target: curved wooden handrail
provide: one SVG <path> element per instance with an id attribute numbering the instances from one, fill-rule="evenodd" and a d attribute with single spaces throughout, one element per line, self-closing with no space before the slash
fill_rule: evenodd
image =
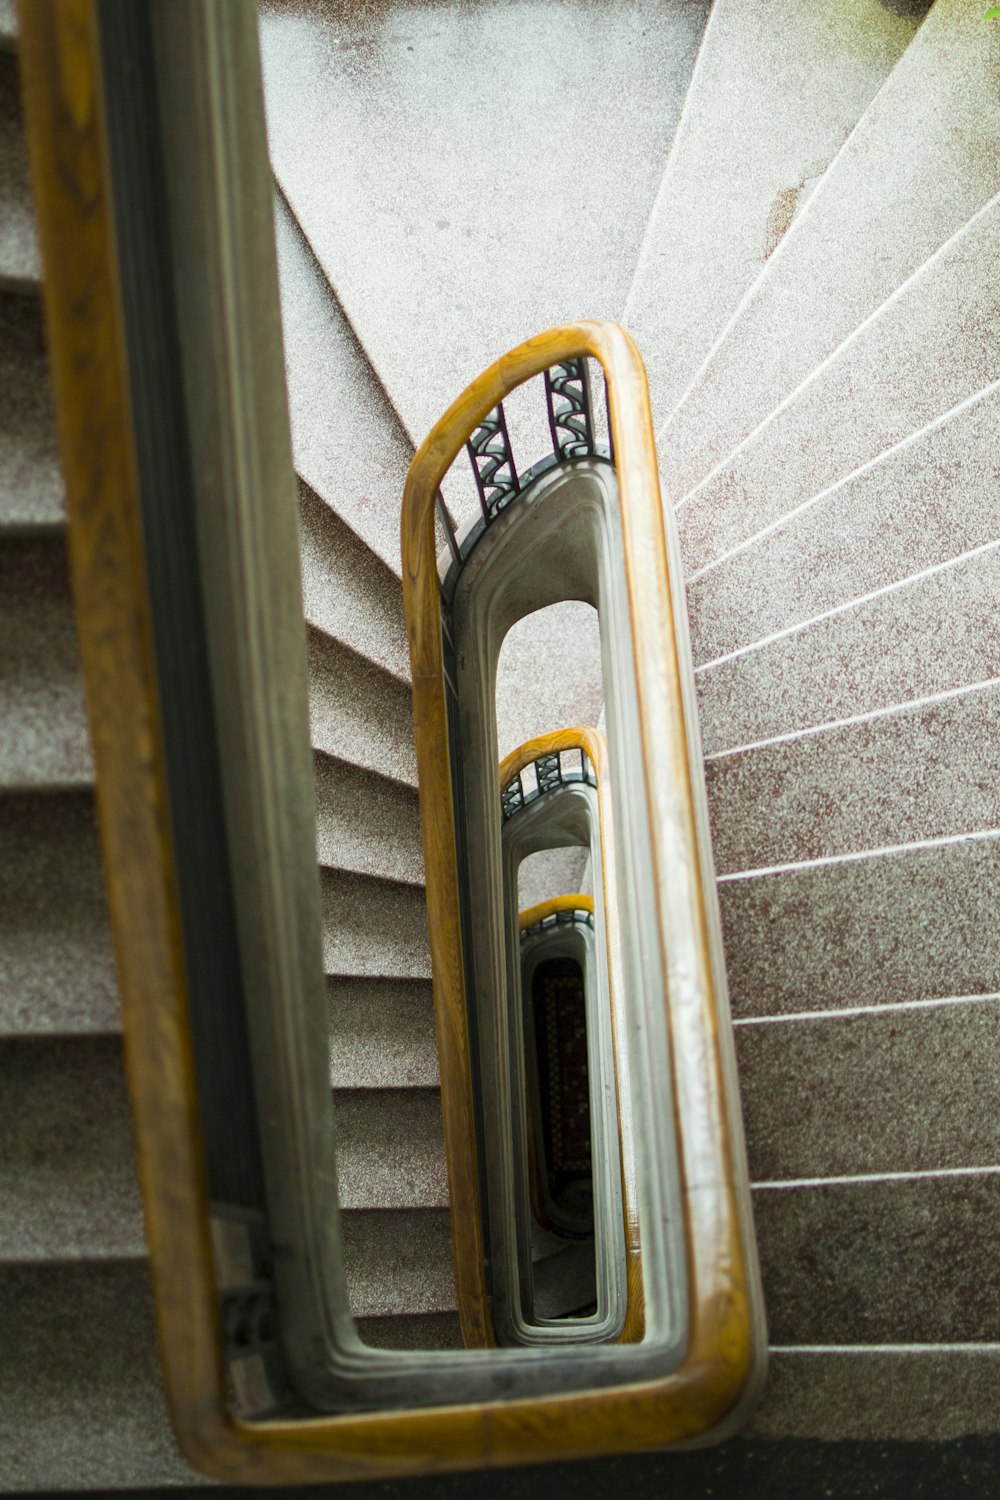
<path id="1" fill-rule="evenodd" d="M 613 952 L 620 940 L 618 914 L 607 893 L 617 885 L 614 879 L 615 855 L 612 816 L 607 797 L 601 795 L 602 781 L 606 786 L 607 744 L 602 732 L 587 726 L 577 726 L 534 738 L 513 750 L 500 764 L 499 778 L 501 787 L 542 756 L 582 748 L 593 767 L 597 783 L 602 868 L 605 893 L 604 907 L 608 941 L 608 974 L 617 1097 L 619 1149 L 626 1237 L 627 1283 L 626 1321 L 618 1342 L 640 1342 L 645 1327 L 640 1228 L 633 1173 L 627 1159 L 621 1108 L 622 1089 L 621 1060 L 627 1046 L 620 1005 L 616 1004 Z M 586 901 L 593 912 L 593 898 L 571 895 L 555 898 L 518 914 L 520 930 L 542 919 L 538 914 L 568 909 Z"/>
<path id="2" fill-rule="evenodd" d="M 46 276 L 46 317 L 66 486 L 75 599 L 95 750 L 99 804 L 165 1386 L 177 1437 L 190 1463 L 228 1484 L 300 1484 L 397 1478 L 663 1447 L 721 1425 L 740 1399 L 754 1367 L 746 1254 L 724 1159 L 724 1134 L 691 1141 L 681 1125 L 691 1278 L 691 1335 L 681 1366 L 669 1376 L 537 1399 L 517 1398 L 441 1407 L 248 1421 L 231 1412 L 211 1239 L 159 710 L 146 583 L 100 80 L 96 0 L 31 0 L 20 5 L 20 50 L 31 159 Z M 648 585 L 670 600 L 648 409 L 638 357 L 623 333 L 586 323 L 537 340 L 487 373 L 460 411 L 487 410 L 513 383 L 568 352 L 594 353 L 610 375 L 615 452 L 640 454 L 646 498 L 638 516 L 636 481 L 628 481 L 630 575 L 637 598 Z M 405 547 L 422 755 L 441 755 L 428 786 L 450 796 L 443 707 L 437 688 L 441 654 L 433 540 L 433 475 L 456 438 L 439 424 L 410 476 Z M 432 862 L 432 946 L 447 1046 L 464 1046 L 464 1022 L 448 1013 L 461 974 L 458 930 L 446 832 L 436 836 L 424 806 L 425 846 L 439 850 Z M 663 646 L 646 667 L 638 656 L 645 722 L 679 704 L 675 644 L 666 618 Z M 718 1119 L 718 1039 L 707 1028 L 708 1074 L 673 1067 L 681 1122 L 694 1110 Z M 691 1055 L 685 1011 L 703 1012 L 707 1001 L 679 994 L 675 1030 L 681 1055 Z M 683 719 L 657 752 L 683 764 Z M 656 777 L 647 792 L 651 817 L 659 809 Z"/>
<path id="3" fill-rule="evenodd" d="M 412 460 L 404 492 L 401 526 L 404 601 L 408 626 L 435 1005 L 442 1075 L 465 1083 L 444 1101 L 445 1140 L 454 1218 L 470 1226 L 455 1244 L 456 1274 L 464 1287 L 483 1286 L 477 1171 L 468 1151 L 474 1128 L 443 653 L 440 587 L 436 563 L 435 500 L 446 474 L 472 432 L 511 390 L 559 362 L 582 357 L 596 358 L 604 371 L 619 493 L 647 815 L 650 829 L 662 972 L 670 978 L 666 1000 L 689 1275 L 689 1343 L 682 1365 L 672 1376 L 647 1385 L 628 1419 L 627 1445 L 660 1446 L 710 1428 L 738 1401 L 758 1364 L 751 1290 L 752 1251 L 746 1242 L 736 1189 L 737 1128 L 729 1115 L 709 920 L 700 878 L 699 834 L 688 756 L 688 739 L 674 607 L 649 398 L 641 357 L 629 333 L 615 324 L 583 320 L 539 334 L 502 357 L 463 392 L 436 424 Z M 693 940 L 682 961 L 672 950 L 668 937 L 680 909 Z M 566 1402 L 567 1429 L 575 1426 L 576 1396 L 566 1396 L 548 1408 Z M 467 1302 L 463 1314 L 473 1326 L 481 1313 Z M 700 1059 L 702 1067 L 678 1066 L 683 1056 Z M 621 1407 L 608 1391 L 604 1412 Z M 551 1437 L 559 1423 L 540 1422 Z"/>
<path id="4" fill-rule="evenodd" d="M 523 932 L 532 926 L 543 921 L 548 917 L 564 911 L 584 911 L 593 915 L 594 911 L 593 897 L 585 893 L 576 893 L 557 896 L 522 910 L 519 914 L 519 930 Z"/>

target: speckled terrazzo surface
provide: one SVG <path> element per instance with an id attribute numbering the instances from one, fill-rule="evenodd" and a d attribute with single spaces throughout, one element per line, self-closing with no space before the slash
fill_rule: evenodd
<path id="1" fill-rule="evenodd" d="M 0 49 L 0 286 L 27 292 L 37 292 L 40 280 L 41 264 L 28 184 L 27 157 L 21 128 L 19 67 L 15 55 Z"/>
<path id="2" fill-rule="evenodd" d="M 336 8 L 303 0 L 262 7 L 261 34 L 272 157 L 279 182 L 363 345 L 416 442 L 478 370 L 519 341 L 561 321 L 586 316 L 620 317 L 635 259 L 677 121 L 709 8 L 705 0 L 626 0 L 610 8 L 574 0 L 556 7 L 539 0 L 524 5 L 383 3 Z M 578 184 L 582 203 L 567 207 L 567 182 Z"/>
<path id="3" fill-rule="evenodd" d="M 1000 33 L 983 25 L 979 0 L 939 0 L 769 262 L 751 297 L 673 420 L 657 432 L 667 461 L 671 500 L 676 502 L 735 447 L 762 419 L 997 192 L 996 157 L 1000 139 L 1000 97 L 996 85 Z"/>
<path id="4" fill-rule="evenodd" d="M 655 199 L 626 305 L 624 321 L 643 352 L 650 379 L 654 416 L 659 423 L 672 411 L 701 362 L 858 119 L 911 40 L 918 24 L 917 13 L 897 14 L 880 0 L 827 0 L 805 5 L 795 0 L 715 0 L 674 146 Z"/>

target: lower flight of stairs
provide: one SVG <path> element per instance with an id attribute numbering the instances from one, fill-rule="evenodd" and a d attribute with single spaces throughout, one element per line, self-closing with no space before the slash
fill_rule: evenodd
<path id="1" fill-rule="evenodd" d="M 738 402 L 715 455 L 683 449 L 702 395 L 684 420 L 670 415 L 689 383 L 664 374 L 662 419 L 699 488 L 680 508 L 704 748 L 772 1354 L 768 1391 L 751 1430 L 766 1437 L 942 1438 L 996 1430 L 1000 1399 L 1000 1278 L 991 1249 L 1000 1178 L 996 1100 L 1000 974 L 998 945 L 997 532 L 992 366 L 962 353 L 990 280 L 967 208 L 954 261 L 943 255 L 856 340 L 811 384 L 758 432 Z M 93 810 L 92 776 L 68 589 L 61 491 L 42 343 L 39 273 L 23 161 L 11 27 L 0 13 L 0 295 L 0 1062 L 6 1107 L 0 1133 L 0 1330 L 17 1357 L 0 1364 L 0 1487 L 107 1489 L 197 1482 L 173 1447 L 160 1394 Z M 435 1347 L 456 1342 L 405 641 L 398 581 L 398 503 L 418 421 L 400 418 L 404 342 L 371 362 L 321 268 L 322 229 L 280 196 L 277 219 L 291 410 L 300 499 L 334 1088 L 351 1301 L 372 1342 Z M 695 163 L 698 120 L 711 138 L 711 78 L 723 77 L 734 7 L 717 2 L 678 138 Z M 913 33 L 885 35 L 848 90 L 852 124 Z M 790 242 L 768 260 L 765 309 L 817 265 Z M 889 400 L 879 397 L 881 360 L 915 326 L 921 334 Z M 629 304 L 639 310 L 659 265 L 654 214 Z M 356 297 L 354 323 L 363 334 L 374 303 Z M 832 118 L 817 174 L 840 145 Z M 417 410 L 451 399 L 428 382 Z M 867 150 L 899 128 L 874 122 Z M 439 383 L 450 381 L 458 360 L 432 364 Z M 642 344 L 655 376 L 660 343 Z M 688 376 L 708 350 L 690 348 Z"/>

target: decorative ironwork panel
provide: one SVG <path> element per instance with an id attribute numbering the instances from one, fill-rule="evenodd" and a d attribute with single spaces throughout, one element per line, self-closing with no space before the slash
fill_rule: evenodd
<path id="1" fill-rule="evenodd" d="M 466 444 L 472 465 L 484 518 L 488 523 L 519 494 L 519 485 L 502 402 L 483 421 Z"/>
<path id="2" fill-rule="evenodd" d="M 520 775 L 510 781 L 501 793 L 501 810 L 502 820 L 506 821 L 524 806 L 524 795 Z"/>
<path id="3" fill-rule="evenodd" d="M 539 796 L 555 789 L 562 783 L 562 774 L 559 754 L 555 753 L 541 757 L 534 762 L 538 786 Z"/>
<path id="4" fill-rule="evenodd" d="M 577 358 L 555 365 L 545 372 L 545 388 L 553 450 L 560 460 L 587 456 L 594 451 L 594 428 L 589 375 L 585 358 Z"/>

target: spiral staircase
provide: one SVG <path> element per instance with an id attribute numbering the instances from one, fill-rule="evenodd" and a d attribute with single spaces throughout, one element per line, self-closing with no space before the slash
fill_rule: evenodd
<path id="1" fill-rule="evenodd" d="M 369 1341 L 425 1349 L 457 1344 L 398 547 L 399 496 L 414 445 L 461 387 L 508 346 L 558 321 L 593 315 L 625 323 L 649 367 L 664 490 L 678 513 L 771 1350 L 769 1383 L 750 1436 L 775 1452 L 796 1439 L 937 1442 L 1000 1430 L 1000 1281 L 993 1249 L 1000 1182 L 1000 952 L 997 935 L 1000 756 L 997 235 L 1000 218 L 1000 28 L 972 1 L 708 0 L 456 8 L 402 1 L 355 9 L 324 0 L 265 0 L 261 29 L 301 532 L 340 1180 L 352 1307 Z M 174 1449 L 160 1394 L 92 801 L 92 773 L 67 578 L 61 488 L 42 338 L 40 279 L 19 118 L 16 18 L 0 2 L 0 968 L 2 1076 L 0 1267 L 0 1486 L 8 1490 L 155 1488 L 199 1483 Z M 600 716 L 600 679 L 556 672 L 581 632 L 570 607 L 522 630 L 510 651 L 500 753 L 534 733 Z M 644 1471 L 661 1487 L 669 1455 Z"/>

